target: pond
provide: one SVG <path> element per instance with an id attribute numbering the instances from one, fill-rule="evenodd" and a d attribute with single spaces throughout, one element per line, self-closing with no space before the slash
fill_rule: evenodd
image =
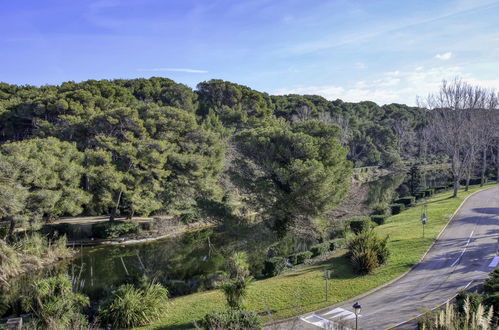
<path id="1" fill-rule="evenodd" d="M 273 254 L 285 256 L 306 250 L 318 241 L 300 239 L 289 235 L 277 242 L 269 230 L 261 227 L 245 227 L 232 230 L 210 228 L 145 244 L 81 248 L 76 258 L 51 269 L 44 270 L 39 277 L 61 271 L 69 273 L 77 289 L 88 295 L 93 302 L 97 302 L 108 294 L 111 289 L 124 283 L 137 282 L 145 275 L 156 279 L 167 287 L 172 297 L 215 288 L 224 269 L 226 259 L 233 251 L 247 251 L 251 274 L 256 277 L 261 277 L 264 263 L 271 249 Z M 390 202 L 395 198 L 406 195 L 408 176 L 404 173 L 397 173 L 381 177 L 368 183 L 368 195 L 366 203 L 372 205 L 382 202 Z M 429 171 L 422 173 L 422 183 L 425 188 L 448 184 L 448 171 Z M 14 286 L 25 287 L 21 282 L 27 279 L 16 279 Z"/>

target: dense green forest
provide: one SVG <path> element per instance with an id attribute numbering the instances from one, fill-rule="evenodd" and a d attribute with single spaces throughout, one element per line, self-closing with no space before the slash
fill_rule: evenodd
<path id="1" fill-rule="evenodd" d="M 425 128 L 428 120 L 428 113 L 420 108 L 397 104 L 379 106 L 372 102 L 349 103 L 339 100 L 329 101 L 319 96 L 301 95 L 271 96 L 234 83 L 215 80 L 200 83 L 195 90 L 166 78 L 66 82 L 58 86 L 21 86 L 0 83 L 0 185 L 0 208 L 3 219 L 11 223 L 10 230 L 23 221 L 49 221 L 60 216 L 95 215 L 123 216 L 169 214 L 181 217 L 185 221 L 206 216 L 233 214 L 243 216 L 256 215 L 278 229 L 302 221 L 308 222 L 328 212 L 347 195 L 352 167 L 366 166 L 396 167 L 404 163 L 439 161 L 444 159 L 432 150 Z"/>

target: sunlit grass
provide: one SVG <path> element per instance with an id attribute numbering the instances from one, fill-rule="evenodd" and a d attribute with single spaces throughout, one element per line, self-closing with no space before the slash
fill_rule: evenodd
<path id="1" fill-rule="evenodd" d="M 371 275 L 359 276 L 354 274 L 349 261 L 344 257 L 345 251 L 341 251 L 322 263 L 304 267 L 296 271 L 271 278 L 254 282 L 250 287 L 245 302 L 245 307 L 258 312 L 272 311 L 272 317 L 264 320 L 277 320 L 307 312 L 343 301 L 375 288 L 401 275 L 417 263 L 455 211 L 466 197 L 481 188 L 473 187 L 467 192 L 461 191 L 458 198 L 451 198 L 451 192 L 441 193 L 428 200 L 428 222 L 425 228 L 425 238 L 422 237 L 422 226 L 420 222 L 422 207 L 418 206 L 410 208 L 398 215 L 391 216 L 384 225 L 374 228 L 380 236 L 389 235 L 389 246 L 391 253 L 388 264 Z M 171 300 L 161 320 L 149 327 L 149 329 L 167 329 L 192 328 L 192 322 L 200 319 L 207 313 L 215 309 L 225 308 L 225 299 L 219 290 L 193 294 L 177 298 Z M 331 279 L 329 283 L 329 300 L 325 302 L 325 287 L 324 272 L 327 268 L 331 270 Z"/>

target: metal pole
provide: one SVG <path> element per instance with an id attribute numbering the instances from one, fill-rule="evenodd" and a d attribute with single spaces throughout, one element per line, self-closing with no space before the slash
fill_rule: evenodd
<path id="1" fill-rule="evenodd" d="M 355 313 L 356 317 L 355 330 L 358 330 L 358 315 L 359 314 Z"/>

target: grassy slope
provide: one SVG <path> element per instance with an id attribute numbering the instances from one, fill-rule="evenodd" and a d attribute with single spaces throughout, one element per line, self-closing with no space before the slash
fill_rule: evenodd
<path id="1" fill-rule="evenodd" d="M 384 225 L 379 226 L 375 229 L 381 236 L 390 235 L 389 244 L 391 255 L 389 263 L 374 274 L 365 276 L 358 276 L 353 273 L 348 260 L 343 256 L 345 252 L 340 252 L 320 264 L 308 266 L 294 272 L 255 282 L 250 288 L 245 303 L 246 308 L 261 312 L 270 310 L 274 312 L 272 319 L 280 319 L 310 311 L 348 299 L 372 289 L 397 277 L 416 264 L 444 226 L 453 212 L 457 209 L 467 195 L 481 188 L 474 187 L 468 192 L 460 192 L 459 197 L 454 199 L 450 198 L 451 192 L 443 193 L 436 195 L 428 201 L 429 220 L 425 230 L 425 239 L 422 238 L 421 213 L 421 206 L 411 208 L 398 215 L 391 216 Z M 225 307 L 223 295 L 218 291 L 209 291 L 177 298 L 170 301 L 162 319 L 148 328 L 153 329 L 167 329 L 192 328 L 191 322 L 200 319 L 208 312 L 214 309 L 221 309 Z M 329 301 L 325 301 L 324 291 L 325 281 L 323 277 L 324 269 L 331 269 L 331 279 L 329 283 Z"/>

